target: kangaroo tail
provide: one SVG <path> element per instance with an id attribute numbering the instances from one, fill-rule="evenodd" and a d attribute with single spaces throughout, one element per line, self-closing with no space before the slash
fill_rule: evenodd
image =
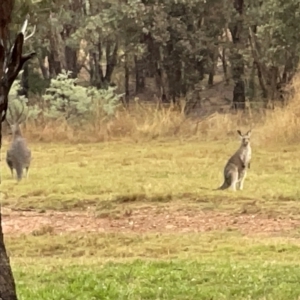
<path id="1" fill-rule="evenodd" d="M 218 188 L 215 190 L 224 190 L 230 187 L 232 179 L 230 175 L 231 174 L 227 174 L 230 176 L 225 176 L 223 184 Z"/>
<path id="2" fill-rule="evenodd" d="M 17 180 L 20 181 L 22 179 L 23 175 L 23 168 L 22 164 L 18 162 L 18 163 L 15 164 L 15 167 L 17 176 Z"/>
<path id="3" fill-rule="evenodd" d="M 218 188 L 214 190 L 222 190 L 226 189 L 230 186 L 225 179 L 224 183 Z"/>

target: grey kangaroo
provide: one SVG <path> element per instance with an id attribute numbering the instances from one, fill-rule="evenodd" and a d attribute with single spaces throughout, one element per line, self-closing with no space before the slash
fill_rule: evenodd
<path id="1" fill-rule="evenodd" d="M 27 179 L 31 160 L 31 150 L 27 146 L 25 138 L 23 138 L 22 133 L 20 127 L 20 123 L 21 125 L 20 119 L 22 115 L 24 110 L 24 105 L 21 111 L 15 119 L 13 116 L 12 111 L 9 107 L 9 113 L 14 122 L 10 123 L 9 121 L 6 122 L 10 125 L 12 136 L 12 141 L 9 149 L 7 150 L 6 161 L 11 171 L 12 176 L 13 178 L 13 170 L 16 169 L 17 180 L 20 181 L 23 176 L 23 170 L 26 169 L 26 177 Z"/>
<path id="2" fill-rule="evenodd" d="M 237 189 L 242 190 L 243 188 L 244 181 L 246 177 L 247 172 L 247 168 L 250 168 L 251 154 L 251 147 L 250 143 L 251 129 L 245 134 L 243 135 L 239 129 L 237 131 L 241 139 L 241 144 L 239 148 L 230 158 L 225 166 L 224 171 L 224 183 L 217 190 L 222 190 L 226 189 L 230 187 L 230 188 L 235 191 L 237 187 Z"/>

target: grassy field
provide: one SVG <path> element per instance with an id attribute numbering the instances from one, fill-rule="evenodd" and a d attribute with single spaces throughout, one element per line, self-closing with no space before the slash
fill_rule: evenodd
<path id="1" fill-rule="evenodd" d="M 33 158 L 29 179 L 17 184 L 11 177 L 9 170 L 6 165 L 3 172 L 2 195 L 2 203 L 9 207 L 26 209 L 31 208 L 60 210 L 65 209 L 76 209 L 92 206 L 100 211 L 118 209 L 121 203 L 129 204 L 133 202 L 148 203 L 178 202 L 185 207 L 196 204 L 197 208 L 215 209 L 232 211 L 254 201 L 257 208 L 266 211 L 293 214 L 300 207 L 298 201 L 300 194 L 297 186 L 300 179 L 300 158 L 298 146 L 261 148 L 253 142 L 253 161 L 245 183 L 245 190 L 234 193 L 227 191 L 215 191 L 221 184 L 223 179 L 222 174 L 224 165 L 229 157 L 239 145 L 238 138 L 233 138 L 227 142 L 186 142 L 182 141 L 141 143 L 109 143 L 72 145 L 56 144 L 32 144 Z"/>
<path id="2" fill-rule="evenodd" d="M 202 258 L 197 259 L 152 261 L 148 260 L 138 260 L 123 263 L 98 261 L 94 259 L 91 261 L 86 259 L 76 263 L 74 261 L 56 260 L 55 266 L 53 261 L 43 260 L 38 266 L 35 262 L 31 265 L 23 265 L 19 263 L 15 274 L 18 284 L 20 299 L 82 299 L 86 300 L 97 299 L 218 299 L 299 299 L 300 291 L 299 285 L 300 275 L 298 263 L 278 262 L 273 262 L 258 260 L 234 260 L 230 256 L 212 259 Z"/>
<path id="3" fill-rule="evenodd" d="M 108 235 L 100 237 L 91 235 L 78 237 L 74 235 L 55 237 L 46 236 L 37 238 L 29 237 L 19 243 L 29 251 L 24 253 L 17 241 L 9 240 L 8 245 L 11 251 L 14 272 L 16 277 L 20 299 L 159 299 L 299 299 L 300 292 L 299 283 L 300 278 L 299 265 L 299 241 L 291 239 L 274 238 L 262 239 L 252 239 L 232 234 L 211 233 L 202 235 L 165 235 L 161 237 L 145 235 L 144 237 L 115 235 Z M 78 249 L 83 250 L 79 255 Z"/>
<path id="4" fill-rule="evenodd" d="M 290 230 L 271 230 L 266 234 L 262 234 L 270 219 L 274 224 L 279 220 L 299 220 L 299 209 L 300 151 L 297 146 L 262 146 L 253 132 L 253 159 L 243 191 L 214 191 L 222 182 L 222 171 L 227 159 L 239 145 L 238 139 L 233 135 L 224 141 L 188 141 L 116 142 L 72 145 L 53 143 L 30 143 L 34 158 L 28 179 L 18 184 L 12 179 L 7 167 L 3 166 L 1 191 L 3 207 L 17 210 L 34 210 L 43 217 L 47 211 L 54 215 L 61 212 L 61 227 L 41 226 L 41 230 L 24 232 L 35 219 L 21 212 L 23 234 L 18 234 L 17 229 L 5 235 L 19 294 L 19 299 L 88 299 L 300 299 L 299 232 L 297 227 Z M 142 210 L 148 212 L 151 217 L 139 219 L 144 230 L 130 232 L 117 227 L 107 232 L 89 231 L 87 223 L 80 232 L 66 231 L 68 219 L 64 219 L 62 212 L 75 211 L 83 214 L 87 212 L 103 222 L 120 222 L 128 217 L 133 223 Z M 201 224 L 184 233 L 170 227 L 159 228 L 149 231 L 146 223 L 153 218 L 159 218 L 163 221 L 172 216 L 171 220 L 187 216 L 189 211 L 194 214 L 193 221 Z M 223 214 L 229 220 L 239 217 L 239 222 L 245 218 L 244 230 L 249 225 L 248 232 L 240 230 L 239 225 L 232 229 L 230 224 L 218 230 L 211 229 L 199 230 L 206 224 L 199 223 L 208 213 L 218 222 L 219 214 Z M 162 208 L 162 212 L 157 217 L 154 209 Z M 262 215 L 263 219 L 251 219 L 253 215 Z M 4 144 L 4 152 L 8 144 L 7 140 Z M 4 217 L 4 230 L 6 220 L 9 216 Z M 251 232 L 254 227 L 259 229 Z"/>

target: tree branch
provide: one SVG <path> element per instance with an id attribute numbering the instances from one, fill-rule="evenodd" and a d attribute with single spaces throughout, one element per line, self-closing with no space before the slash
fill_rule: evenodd
<path id="1" fill-rule="evenodd" d="M 8 105 L 8 96 L 11 86 L 18 75 L 24 64 L 27 61 L 35 55 L 35 51 L 24 55 L 22 54 L 26 27 L 28 22 L 28 17 L 25 21 L 21 32 L 18 34 L 12 47 L 9 49 L 8 45 L 9 41 L 9 35 L 8 26 L 11 20 L 11 16 L 14 4 L 14 0 L 0 0 L 1 5 L 0 6 L 0 119 L 0 151 L 2 146 L 2 122 L 5 121 Z M 14 278 L 11 270 L 9 258 L 6 251 L 3 234 L 1 215 L 1 210 L 0 213 L 0 263 L 1 267 L 0 276 L 0 300 L 17 300 L 17 296 Z M 1 182 L 1 176 L 0 178 L 0 184 Z"/>

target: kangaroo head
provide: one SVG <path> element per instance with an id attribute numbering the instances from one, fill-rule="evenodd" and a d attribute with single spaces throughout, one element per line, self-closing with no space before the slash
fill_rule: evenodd
<path id="1" fill-rule="evenodd" d="M 22 104 L 22 108 L 21 111 L 18 112 L 15 107 L 14 111 L 10 106 L 8 108 L 9 114 L 11 121 L 8 121 L 7 117 L 6 120 L 9 126 L 10 126 L 11 132 L 9 132 L 13 135 L 13 139 L 15 139 L 17 137 L 22 137 L 22 134 L 20 126 L 21 123 L 26 120 L 27 116 L 28 115 L 24 115 L 24 104 Z M 22 121 L 22 117 L 23 115 L 23 119 Z"/>
<path id="2" fill-rule="evenodd" d="M 242 134 L 240 130 L 237 130 L 238 133 L 241 139 L 241 145 L 245 147 L 248 147 L 246 146 L 250 145 L 251 130 L 249 130 L 246 134 Z"/>
<path id="3" fill-rule="evenodd" d="M 11 131 L 11 135 L 12 133 L 13 137 L 18 137 L 18 136 L 22 137 L 22 133 L 20 128 L 20 124 L 19 123 L 15 123 L 15 124 L 10 125 Z"/>

